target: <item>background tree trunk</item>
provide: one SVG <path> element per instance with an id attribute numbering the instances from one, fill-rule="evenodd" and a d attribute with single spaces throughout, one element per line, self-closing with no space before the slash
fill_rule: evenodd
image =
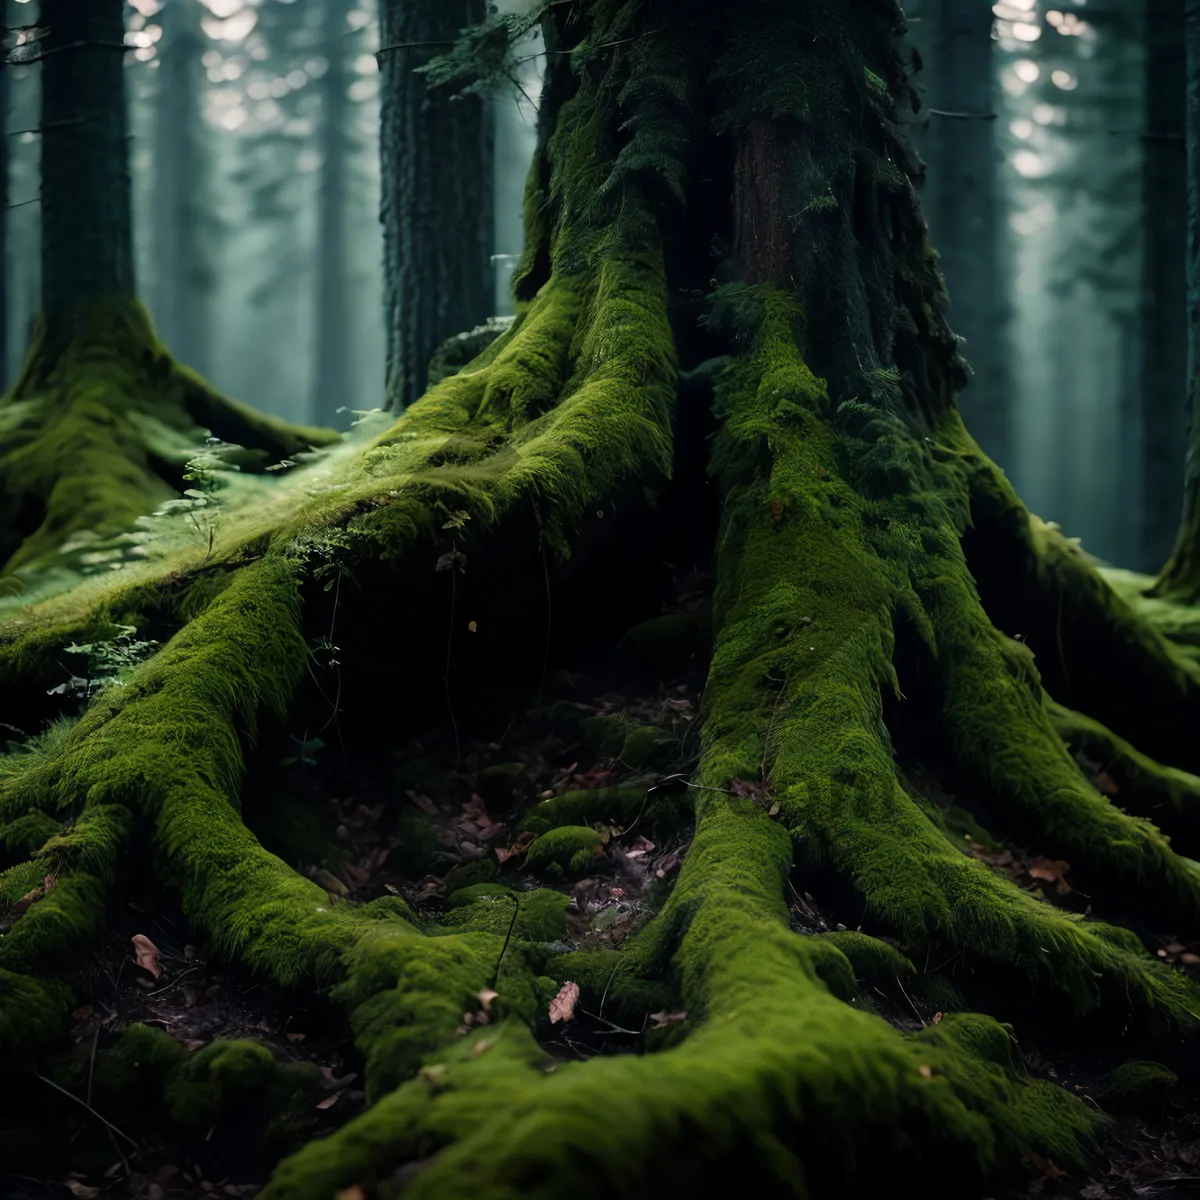
<path id="1" fill-rule="evenodd" d="M 1143 144 L 1143 202 L 1145 239 L 1143 261 L 1141 319 L 1142 363 L 1140 396 L 1141 416 L 1141 526 L 1138 541 L 1143 565 L 1155 570 L 1169 555 L 1178 527 L 1182 490 L 1178 472 L 1170 468 L 1187 433 L 1186 399 L 1187 355 L 1185 261 L 1187 214 L 1186 156 L 1184 142 L 1186 75 L 1184 40 L 1184 0 L 1146 0 L 1146 102 Z"/>
<path id="2" fill-rule="evenodd" d="M 339 416 L 336 411 L 347 404 L 346 388 L 350 370 L 350 333 L 346 223 L 348 89 L 350 84 L 348 27 L 346 18 L 354 5 L 348 0 L 325 0 L 321 42 L 329 67 L 320 82 L 321 107 L 318 148 L 320 159 L 317 198 L 317 256 L 313 313 L 315 360 L 312 381 L 311 420 L 332 427 L 348 424 L 345 414 Z"/>
<path id="3" fill-rule="evenodd" d="M 1186 65 L 1186 212 L 1185 301 L 1187 352 L 1187 373 L 1186 396 L 1191 422 L 1184 476 L 1184 510 L 1174 550 L 1157 585 L 1156 591 L 1177 595 L 1194 602 L 1200 598 L 1200 0 L 1185 0 L 1184 25 L 1184 45 Z"/>
<path id="4" fill-rule="evenodd" d="M 916 141 L 927 166 L 922 197 L 932 242 L 937 247 L 949 295 L 948 323 L 965 342 L 963 354 L 975 374 L 959 400 L 963 417 L 984 450 L 1004 467 L 1012 468 L 1014 403 L 1008 365 L 1011 352 L 1007 340 L 1008 286 L 1003 249 L 1005 231 L 998 191 L 998 150 L 996 136 L 996 71 L 993 55 L 991 6 L 971 0 L 922 0 L 914 37 L 925 64 L 915 82 L 924 87 L 922 129 Z"/>
<path id="5" fill-rule="evenodd" d="M 70 319 L 91 302 L 104 297 L 131 298 L 135 288 L 132 239 L 131 188 L 126 146 L 127 128 L 124 87 L 123 0 L 46 0 L 42 19 L 49 30 L 42 53 L 42 301 L 50 343 L 60 340 Z"/>
<path id="6" fill-rule="evenodd" d="M 168 0 L 156 18 L 162 27 L 154 154 L 155 178 L 154 239 L 158 287 L 153 310 L 159 334 L 182 362 L 205 374 L 208 370 L 209 316 L 207 309 L 208 272 L 205 260 L 204 229 L 213 220 L 206 201 L 201 98 L 204 81 L 198 0 Z"/>
<path id="7" fill-rule="evenodd" d="M 388 350 L 388 396 L 391 407 L 405 407 L 425 392 L 427 365 L 443 339 L 482 323 L 492 310 L 492 130 L 486 106 L 478 95 L 451 101 L 445 91 L 430 93 L 425 76 L 414 70 L 445 50 L 462 29 L 484 19 L 484 0 L 381 0 L 381 218 L 384 234 L 385 316 Z"/>

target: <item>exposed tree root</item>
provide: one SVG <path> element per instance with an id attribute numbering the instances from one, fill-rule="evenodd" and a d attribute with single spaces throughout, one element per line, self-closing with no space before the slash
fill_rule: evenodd
<path id="1" fill-rule="evenodd" d="M 0 475 L 5 483 L 0 517 L 0 561 L 7 572 L 39 563 L 80 533 L 94 537 L 130 529 L 135 519 L 182 491 L 185 463 L 209 434 L 259 454 L 264 465 L 337 439 L 330 431 L 292 426 L 217 395 L 198 375 L 173 361 L 158 341 L 143 308 L 134 302 L 122 307 L 105 306 L 79 318 L 72 341 L 52 356 L 40 337 L 34 340 L 20 378 L 0 407 Z"/>
<path id="2" fill-rule="evenodd" d="M 735 233 L 747 284 L 721 290 L 713 307 L 714 477 L 722 505 L 700 764 L 690 779 L 628 781 L 603 793 L 569 788 L 516 814 L 530 889 L 473 889 L 464 872 L 438 919 L 392 895 L 353 904 L 329 877 L 309 879 L 267 849 L 239 810 L 256 725 L 302 701 L 313 647 L 333 643 L 324 583 L 385 646 L 407 620 L 410 649 L 387 660 L 414 707 L 442 690 L 449 667 L 417 604 L 435 582 L 502 559 L 513 530 L 532 518 L 544 548 L 567 552 L 585 515 L 608 512 L 621 487 L 670 474 L 677 349 L 668 317 L 673 250 L 654 200 L 677 189 L 692 93 L 742 74 L 764 45 L 811 55 L 808 6 L 760 5 L 718 64 L 709 58 L 728 30 L 686 6 L 599 1 L 588 9 L 590 54 L 633 43 L 603 68 L 585 55 L 574 93 L 556 79 L 557 131 L 534 166 L 527 273 L 546 273 L 511 329 L 368 444 L 349 446 L 278 484 L 251 510 L 230 512 L 217 535 L 3 622 L 0 677 L 18 703 L 42 702 L 66 642 L 91 626 L 123 619 L 166 643 L 0 771 L 0 846 L 19 859 L 0 879 L 13 924 L 0 939 L 0 1032 L 25 1059 L 49 1043 L 70 997 L 55 968 L 94 936 L 121 853 L 135 845 L 217 952 L 281 984 L 327 988 L 361 1054 L 371 1109 L 279 1165 L 266 1197 L 316 1200 L 356 1185 L 419 1196 L 869 1195 L 918 1170 L 932 1194 L 961 1197 L 1031 1153 L 1081 1164 L 1106 1118 L 1022 1066 L 1003 1020 L 1024 1015 L 1016 994 L 1032 992 L 1048 1024 L 1085 1031 L 1105 1021 L 1150 1037 L 1195 1037 L 1200 996 L 1185 974 L 1150 956 L 1137 933 L 1039 900 L 964 852 L 898 771 L 884 714 L 884 693 L 906 704 L 895 630 L 913 631 L 924 652 L 933 742 L 976 791 L 960 798 L 1011 813 L 1048 853 L 1071 855 L 1095 882 L 1095 912 L 1123 912 L 1129 899 L 1155 928 L 1200 926 L 1198 870 L 1147 820 L 1119 809 L 1070 754 L 1099 745 L 1141 808 L 1164 796 L 1182 820 L 1196 783 L 1143 757 L 1187 766 L 1198 754 L 1180 713 L 1195 713 L 1200 671 L 1115 596 L 1083 556 L 1030 516 L 957 424 L 955 343 L 936 312 L 941 289 L 905 176 L 894 108 L 907 82 L 890 49 L 899 17 L 869 4 L 815 6 L 854 51 L 845 73 L 813 59 L 829 121 L 855 111 L 859 142 L 822 151 L 805 139 L 809 100 L 771 93 L 728 117 L 738 133 Z M 667 823 L 692 810 L 696 829 L 677 881 L 645 924 L 618 947 L 563 943 L 565 895 L 546 885 L 589 866 L 607 821 Z M 638 1019 L 669 994 L 687 1014 L 646 1052 L 564 1064 L 535 1040 L 562 985 L 613 1019 Z M 939 947 L 959 961 L 965 986 L 1016 975 L 1018 987 L 970 992 L 992 1015 L 956 1011 L 912 1034 L 875 1015 L 864 979 L 915 971 Z M 858 901 L 868 932 L 800 933 L 788 923 L 793 856 L 798 880 L 825 870 Z M 755 232 L 756 215 L 785 212 L 782 162 L 793 162 L 806 228 L 798 291 L 839 296 L 834 315 L 785 286 L 789 248 Z M 226 1058 L 262 1082 L 275 1070 L 245 1046 L 171 1064 L 166 1094 L 209 1082 Z M 142 512 L 147 474 L 137 459 L 121 521 Z M 652 129 L 621 112 L 631 96 L 651 97 Z M 859 272 L 838 292 L 824 252 Z M 655 50 L 659 19 L 689 32 Z M 788 143 L 763 121 L 793 111 Z M 814 327 L 831 339 L 818 379 Z M 641 580 L 595 580 L 605 597 Z M 857 239 L 881 249 L 867 265 Z"/>

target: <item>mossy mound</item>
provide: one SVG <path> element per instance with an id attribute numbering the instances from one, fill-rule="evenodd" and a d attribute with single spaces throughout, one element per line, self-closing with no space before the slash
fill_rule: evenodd
<path id="1" fill-rule="evenodd" d="M 605 838 L 599 832 L 588 827 L 567 825 L 552 829 L 536 838 L 527 851 L 526 864 L 527 868 L 543 870 L 552 877 L 562 876 L 581 877 L 596 866 L 598 860 L 604 857 Z"/>

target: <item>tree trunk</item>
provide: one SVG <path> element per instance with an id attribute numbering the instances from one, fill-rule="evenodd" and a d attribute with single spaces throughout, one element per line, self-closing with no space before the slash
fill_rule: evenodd
<path id="1" fill-rule="evenodd" d="M 42 63 L 42 306 L 50 342 L 61 345 L 73 318 L 98 299 L 132 298 L 134 287 L 130 177 L 126 147 L 127 127 L 124 87 L 123 0 L 47 0 L 41 17 L 48 29 Z"/>
<path id="2" fill-rule="evenodd" d="M 1186 200 L 1187 207 L 1185 271 L 1186 285 L 1187 375 L 1186 396 L 1191 422 L 1184 476 L 1183 518 L 1172 554 L 1155 588 L 1159 595 L 1169 595 L 1194 603 L 1200 600 L 1200 0 L 1185 0 L 1184 44 L 1186 57 Z"/>
<path id="3" fill-rule="evenodd" d="M 317 254 L 314 303 L 315 330 L 313 342 L 315 350 L 311 412 L 314 423 L 331 427 L 349 424 L 336 410 L 347 405 L 351 334 L 346 233 L 347 139 L 348 90 L 350 83 L 347 15 L 354 6 L 349 0 L 325 0 L 321 40 L 329 66 L 321 81 L 321 106 L 318 146 L 321 161 L 317 195 Z"/>
<path id="4" fill-rule="evenodd" d="M 154 311 L 158 331 L 180 360 L 200 372 L 207 372 L 210 322 L 208 295 L 210 288 L 203 232 L 210 218 L 207 209 L 201 97 L 205 78 L 201 61 L 203 48 L 196 0 L 168 0 L 156 17 L 163 31 L 160 41 L 157 105 L 153 159 L 156 178 L 154 220 L 155 248 L 159 284 Z"/>
<path id="5" fill-rule="evenodd" d="M 955 400 L 967 378 L 914 186 L 921 172 L 900 123 L 911 98 L 902 10 L 888 0 L 698 6 L 690 0 L 596 0 L 547 8 L 549 66 L 529 187 L 517 321 L 466 370 L 444 379 L 366 444 L 343 448 L 230 505 L 205 545 L 150 539 L 133 578 L 110 575 L 0 620 L 0 722 L 46 723 L 0 770 L 0 845 L 15 862 L 1 877 L 0 1073 L 53 1044 L 73 1003 L 71 969 L 119 903 L 132 870 L 173 909 L 170 936 L 287 989 L 333 1044 L 348 1030 L 361 1057 L 367 1110 L 277 1163 L 264 1200 L 320 1200 L 358 1190 L 421 1200 L 446 1197 L 876 1197 L 911 1176 L 933 1197 L 979 1196 L 1034 1154 L 1046 1173 L 1084 1170 L 1106 1125 L 1099 1105 L 1175 1076 L 1141 1062 L 1083 1097 L 1033 1072 L 1014 1044 L 1104 1047 L 1112 1067 L 1148 1047 L 1182 1071 L 1200 1020 L 1196 985 L 1154 949 L 1194 938 L 1199 912 L 1200 788 L 1200 672 L 1114 596 L 1079 549 L 1031 515 L 961 425 Z M 133 1025 L 117 1040 L 97 1027 L 94 1078 L 107 1115 L 161 1111 L 160 1132 L 209 1152 L 231 1128 L 246 1149 L 249 1122 L 307 1137 L 314 1109 L 295 1045 L 218 1041 L 189 1054 L 164 1032 Z M 64 655 L 99 657 L 108 683 L 57 684 Z M 84 1088 L 94 1069 L 79 1032 L 59 1086 Z M 275 833 L 280 818 L 313 831 L 293 854 Z M 317 757 L 335 730 L 344 754 Z M 394 642 L 398 613 L 414 635 Z"/>
<path id="6" fill-rule="evenodd" d="M 966 0 L 924 0 L 917 37 L 924 63 L 918 82 L 924 84 L 924 126 L 917 143 L 927 166 L 922 202 L 950 296 L 948 321 L 965 343 L 964 353 L 974 375 L 961 400 L 962 413 L 984 451 L 1006 468 L 1013 466 L 1013 401 L 1009 367 L 1011 352 L 1007 339 L 1008 287 L 1002 248 L 1005 232 L 998 192 L 997 94 L 990 6 Z"/>
<path id="7" fill-rule="evenodd" d="M 5 56 L 0 55 L 0 126 L 5 132 L 4 143 L 0 148 L 0 394 L 7 390 L 9 377 L 8 367 L 10 324 L 8 250 L 8 209 L 10 201 L 9 172 L 9 158 L 7 142 L 7 122 L 9 110 L 9 78 Z"/>
<path id="8" fill-rule="evenodd" d="M 426 77 L 416 70 L 449 46 L 461 30 L 483 19 L 483 0 L 415 0 L 381 0 L 381 218 L 384 236 L 385 325 L 388 339 L 388 394 L 390 406 L 402 409 L 425 392 L 427 366 L 439 344 L 448 337 L 483 323 L 491 313 L 492 189 L 491 127 L 486 106 L 478 95 L 454 99 L 444 90 L 430 91 Z"/>
<path id="9" fill-rule="evenodd" d="M 1186 438 L 1188 425 L 1185 387 L 1188 371 L 1187 296 L 1185 278 L 1187 239 L 1187 173 L 1184 137 L 1187 85 L 1184 40 L 1184 0 L 1148 0 L 1146 11 L 1146 104 L 1143 147 L 1143 208 L 1145 213 L 1141 319 L 1143 373 L 1141 383 L 1141 525 L 1139 541 L 1144 565 L 1151 570 L 1167 560 L 1177 532 L 1182 495 L 1179 475 L 1164 465 L 1177 462 L 1178 448 Z"/>
<path id="10" fill-rule="evenodd" d="M 178 496 L 190 477 L 189 458 L 200 453 L 209 434 L 250 450 L 246 465 L 254 469 L 334 437 L 326 431 L 291 426 L 220 397 L 189 369 L 177 366 L 156 338 L 134 291 L 131 202 L 124 87 L 123 0 L 47 0 L 43 19 L 49 30 L 42 51 L 42 314 L 21 375 L 0 411 L 0 572 L 7 590 L 37 583 L 45 572 L 108 563 L 126 557 L 131 523 Z"/>

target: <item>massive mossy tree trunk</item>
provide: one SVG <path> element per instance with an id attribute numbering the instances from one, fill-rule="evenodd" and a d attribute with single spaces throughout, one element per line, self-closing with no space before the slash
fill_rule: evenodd
<path id="1" fill-rule="evenodd" d="M 351 332 L 346 227 L 348 156 L 347 151 L 350 73 L 347 16 L 354 6 L 347 0 L 325 0 L 321 39 L 328 68 L 320 81 L 321 105 L 318 144 L 320 163 L 317 191 L 317 259 L 314 277 L 314 325 L 313 344 L 315 355 L 310 412 L 315 423 L 332 427 L 346 424 L 336 411 L 347 404 L 346 388 L 350 371 Z"/>
<path id="2" fill-rule="evenodd" d="M 188 445 L 202 446 L 207 431 L 277 459 L 331 436 L 313 430 L 295 429 L 215 395 L 197 375 L 175 364 L 157 340 L 135 293 L 131 199 L 123 61 L 125 51 L 122 0 L 48 0 L 41 18 L 48 30 L 42 53 L 42 321 L 19 380 L 0 408 L 0 571 L 41 567 L 77 534 L 91 538 L 118 531 L 182 489 Z"/>
<path id="3" fill-rule="evenodd" d="M 181 361 L 201 373 L 210 370 L 209 356 L 211 269 L 207 262 L 207 232 L 215 222 L 207 186 L 208 157 L 203 146 L 204 127 L 201 103 L 206 78 L 202 62 L 204 44 L 199 23 L 201 11 L 197 0 L 167 0 L 157 17 L 162 27 L 158 63 L 153 158 L 155 177 L 153 221 L 157 284 L 153 307 L 159 333 Z"/>
<path id="4" fill-rule="evenodd" d="M 993 15 L 989 6 L 966 0 L 927 0 L 919 7 L 920 21 L 915 38 L 924 64 L 916 80 L 924 86 L 923 107 L 926 120 L 917 145 L 928 166 L 921 198 L 952 302 L 948 317 L 956 333 L 965 339 L 965 352 L 975 376 L 960 401 L 963 415 L 984 451 L 1006 468 L 1011 465 L 1014 439 L 1010 349 L 1007 338 L 1008 290 L 1003 251 L 1005 229 L 999 200 L 996 93 L 997 89 L 992 36 Z"/>
<path id="5" fill-rule="evenodd" d="M 1184 0 L 1149 0 L 1146 10 L 1146 97 L 1142 200 L 1145 214 L 1141 314 L 1142 371 L 1140 384 L 1141 480 L 1140 559 L 1152 570 L 1167 559 L 1178 528 L 1181 493 L 1179 474 L 1165 465 L 1174 463 L 1188 427 L 1185 387 L 1188 367 L 1187 298 L 1185 278 L 1185 252 L 1187 244 L 1187 195 L 1184 132 L 1187 99 L 1184 37 Z"/>
<path id="6" fill-rule="evenodd" d="M 381 217 L 384 235 L 385 326 L 388 350 L 388 394 L 391 407 L 401 408 L 415 401 L 426 389 L 427 369 L 434 352 L 446 338 L 482 324 L 492 309 L 492 227 L 491 128 L 486 105 L 479 95 L 452 99 L 447 89 L 430 91 L 428 78 L 417 69 L 448 48 L 462 30 L 483 20 L 485 7 L 481 0 L 381 0 Z"/>
<path id="7" fill-rule="evenodd" d="M 15 1062 L 49 1044 L 70 1001 L 62 966 L 95 936 L 130 847 L 178 897 L 189 924 L 218 952 L 283 984 L 330 983 L 364 1062 L 369 1110 L 280 1164 L 263 1196 L 325 1199 L 351 1187 L 414 1197 L 877 1196 L 905 1171 L 936 1197 L 979 1196 L 996 1171 L 1034 1152 L 1060 1165 L 1082 1163 L 1105 1120 L 1095 1106 L 1023 1067 L 1014 1038 L 1091 1038 L 1108 1066 L 1155 1038 L 1165 1054 L 1195 1032 L 1200 996 L 1129 927 L 1194 931 L 1200 918 L 1200 874 L 1147 818 L 1152 813 L 1186 855 L 1200 851 L 1200 779 L 1158 763 L 1196 770 L 1200 672 L 1113 596 L 1078 549 L 1030 515 L 964 429 L 954 405 L 966 379 L 899 118 L 911 101 L 901 10 L 889 0 L 818 0 L 699 6 L 689 0 L 594 0 L 545 6 L 549 70 L 529 195 L 518 321 L 465 370 L 441 382 L 373 441 L 281 482 L 271 501 L 229 513 L 210 544 L 10 616 L 0 626 L 0 700 L 43 714 L 60 649 L 117 613 L 167 643 L 153 657 L 8 764 L 0 779 L 3 843 L 27 855 L 0 877 L 3 899 L 25 902 L 0 944 L 0 1030 Z M 533 834 L 524 870 L 540 881 L 550 865 L 586 870 L 617 806 L 628 833 L 648 810 L 691 827 L 683 868 L 637 933 L 621 945 L 562 945 L 528 918 L 548 892 L 463 890 L 442 915 L 388 896 L 344 903 L 263 848 L 239 809 L 254 729 L 305 700 L 312 639 L 345 628 L 338 705 L 355 703 L 350 674 L 390 689 L 358 692 L 358 715 L 387 737 L 428 717 L 448 678 L 447 645 L 428 631 L 473 616 L 473 695 L 527 676 L 534 692 L 546 644 L 527 616 L 555 599 L 554 620 L 583 638 L 602 615 L 645 592 L 646 565 L 677 558 L 687 538 L 707 537 L 716 574 L 698 763 L 689 778 L 532 798 L 506 818 Z M 555 1062 L 539 1042 L 549 1000 L 567 982 L 620 1035 L 669 1014 L 671 1029 L 640 1054 Z M 968 851 L 988 821 L 1087 884 L 1087 914 L 1039 899 Z M 946 1013 L 925 1029 L 875 1016 L 869 980 L 905 974 Z M 842 897 L 849 931 L 798 933 L 787 905 L 817 878 Z M 1119 809 L 1079 765 L 1099 758 L 1121 797 Z M 954 786 L 958 824 L 936 800 Z M 397 612 L 414 633 L 396 644 Z"/>

